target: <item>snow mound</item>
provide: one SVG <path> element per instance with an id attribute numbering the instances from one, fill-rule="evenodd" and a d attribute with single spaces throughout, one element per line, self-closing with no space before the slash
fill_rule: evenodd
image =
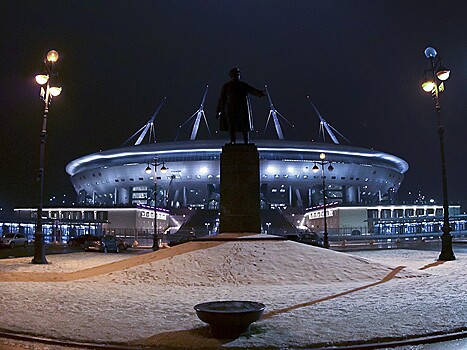
<path id="1" fill-rule="evenodd" d="M 214 287 L 224 285 L 295 285 L 315 283 L 320 284 L 347 282 L 360 282 L 365 281 L 374 282 L 380 280 L 390 273 L 395 266 L 389 266 L 363 258 L 291 241 L 253 240 L 251 241 L 231 241 L 204 249 L 190 251 L 122 270 L 91 278 L 100 282 L 121 283 L 126 285 L 147 283 L 163 285 L 194 286 Z M 409 271 L 398 273 L 400 277 L 423 276 L 422 272 Z M 203 242 L 191 242 L 184 245 L 199 244 Z"/>

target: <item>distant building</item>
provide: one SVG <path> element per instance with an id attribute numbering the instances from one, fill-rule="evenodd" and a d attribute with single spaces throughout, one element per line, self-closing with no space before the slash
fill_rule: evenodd
<path id="1" fill-rule="evenodd" d="M 131 240 L 141 237 L 145 239 L 151 239 L 154 232 L 154 209 L 140 205 L 132 207 L 92 207 L 43 208 L 43 229 L 45 236 L 47 242 L 54 241 L 66 242 L 70 238 L 82 234 L 93 234 L 97 235 L 110 234 Z M 2 232 L 8 229 L 9 231 L 26 233 L 31 240 L 34 233 L 37 217 L 37 208 L 16 208 L 16 220 L 3 223 Z M 163 209 L 157 208 L 157 225 L 159 233 L 165 233 L 170 225 L 170 216 L 168 211 Z"/>
<path id="2" fill-rule="evenodd" d="M 337 203 L 331 203 L 326 210 L 327 227 L 330 237 L 334 236 L 389 235 L 407 235 L 440 234 L 443 223 L 443 207 L 439 205 L 380 205 L 358 206 L 344 206 Z M 324 211 L 322 206 L 306 209 L 303 224 L 312 231 L 322 233 L 324 229 Z M 453 235 L 467 235 L 467 215 L 460 213 L 460 205 L 451 205 L 449 209 L 450 222 Z"/>

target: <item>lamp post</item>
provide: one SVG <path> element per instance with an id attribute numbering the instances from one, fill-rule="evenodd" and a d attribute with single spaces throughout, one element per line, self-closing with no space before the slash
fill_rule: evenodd
<path id="1" fill-rule="evenodd" d="M 320 164 L 321 168 L 321 173 L 323 192 L 323 203 L 324 211 L 323 215 L 324 225 L 324 231 L 323 240 L 324 248 L 329 248 L 329 240 L 327 226 L 326 200 L 326 195 L 325 172 L 325 165 L 329 164 L 327 168 L 329 172 L 335 170 L 330 161 L 325 161 L 326 156 L 325 153 L 320 153 L 319 158 L 320 156 L 320 160 L 318 163 Z M 312 169 L 312 171 L 316 173 L 320 170 L 316 163 L 315 164 Z"/>
<path id="2" fill-rule="evenodd" d="M 211 224 L 208 222 L 205 223 L 205 225 L 207 230 L 207 234 L 209 237 L 210 233 L 209 228 Z"/>
<path id="3" fill-rule="evenodd" d="M 156 204 L 157 206 L 157 167 L 161 165 L 162 165 L 161 170 L 160 168 L 161 173 L 165 173 L 166 172 L 168 168 L 165 167 L 165 163 L 164 162 L 160 163 L 157 162 L 157 157 L 154 158 L 154 163 L 148 163 L 148 165 L 145 171 L 147 174 L 151 174 L 152 170 L 150 165 L 154 166 L 154 226 L 153 241 L 152 250 L 155 251 L 159 249 L 158 238 L 157 215 Z"/>
<path id="4" fill-rule="evenodd" d="M 449 214 L 449 207 L 447 187 L 446 165 L 444 141 L 444 128 L 441 123 L 441 108 L 439 100 L 439 94 L 444 91 L 444 81 L 448 79 L 451 71 L 441 65 L 441 58 L 433 47 L 427 47 L 424 52 L 426 58 L 430 60 L 430 68 L 424 71 L 425 79 L 422 85 L 423 90 L 431 94 L 435 103 L 435 108 L 437 116 L 438 132 L 440 147 L 442 179 L 443 201 L 443 225 L 442 229 L 443 233 L 441 237 L 442 245 L 442 249 L 438 259 L 439 260 L 447 261 L 456 259 L 453 252 L 452 245 L 452 237 L 450 233 Z"/>
<path id="5" fill-rule="evenodd" d="M 47 121 L 49 109 L 52 98 L 60 95 L 62 88 L 56 85 L 56 79 L 58 74 L 54 71 L 54 65 L 60 56 L 56 50 L 50 50 L 43 62 L 43 71 L 35 77 L 36 82 L 41 86 L 41 91 L 40 95 L 44 102 L 44 106 L 42 127 L 40 135 L 40 159 L 38 179 L 40 185 L 39 188 L 39 202 L 37 212 L 37 222 L 34 236 L 35 238 L 35 253 L 31 263 L 38 264 L 48 264 L 45 255 L 44 237 L 42 231 L 42 216 L 44 189 L 44 164 L 45 148 L 47 136 Z"/>

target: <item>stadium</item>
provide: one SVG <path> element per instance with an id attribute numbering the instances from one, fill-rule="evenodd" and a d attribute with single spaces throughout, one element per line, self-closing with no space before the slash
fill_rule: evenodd
<path id="1" fill-rule="evenodd" d="M 209 131 L 203 108 L 207 90 L 198 110 L 183 125 L 193 122 L 190 141 L 155 142 L 154 120 L 163 103 L 159 107 L 149 121 L 126 142 L 138 137 L 133 145 L 102 151 L 81 157 L 69 163 L 66 168 L 78 197 L 78 205 L 105 206 L 122 206 L 143 204 L 171 209 L 184 208 L 219 209 L 220 156 L 225 140 L 196 140 L 199 126 L 203 118 Z M 268 92 L 270 107 L 268 122 L 272 119 L 278 140 L 255 140 L 260 159 L 261 209 L 290 208 L 301 210 L 322 204 L 324 192 L 328 201 L 351 205 L 392 203 L 408 168 L 408 164 L 396 156 L 374 150 L 341 144 L 335 132 L 342 136 L 325 121 L 313 104 L 320 121 L 320 133 L 328 135 L 332 142 L 291 141 L 284 139 L 279 117 L 285 119 L 274 107 Z M 327 156 L 325 162 L 319 158 L 322 152 Z M 154 176 L 154 164 L 158 165 L 156 180 Z M 148 144 L 141 144 L 148 134 Z M 315 172 L 318 164 L 323 172 Z M 323 176 L 327 185 L 323 192 Z M 165 173 L 160 172 L 161 168 L 168 169 Z"/>

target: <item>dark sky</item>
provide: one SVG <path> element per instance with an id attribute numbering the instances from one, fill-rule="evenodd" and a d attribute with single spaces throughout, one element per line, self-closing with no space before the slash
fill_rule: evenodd
<path id="1" fill-rule="evenodd" d="M 53 100 L 49 115 L 45 183 L 46 199 L 54 195 L 76 198 L 64 166 L 72 160 L 96 151 L 118 147 L 147 121 L 165 96 L 168 100 L 156 120 L 158 141 L 174 141 L 177 126 L 183 123 L 197 110 L 206 85 L 210 85 L 205 111 L 212 130 L 219 128 L 214 115 L 220 87 L 227 81 L 230 68 L 237 65 L 242 71 L 242 79 L 259 89 L 267 83 L 276 108 L 296 127 L 294 132 L 284 126 L 285 138 L 307 140 L 318 139 L 319 121 L 305 97 L 310 97 L 327 121 L 357 146 L 371 148 L 397 155 L 411 165 L 399 193 L 400 200 L 414 199 L 419 191 L 428 198 L 441 199 L 441 173 L 435 109 L 431 97 L 419 88 L 428 62 L 423 53 L 426 46 L 435 46 L 452 73 L 441 100 L 443 124 L 446 128 L 446 145 L 449 199 L 466 205 L 467 201 L 467 92 L 467 6 L 464 1 L 376 1 L 372 0 L 238 1 L 219 0 L 205 1 L 148 0 L 68 1 L 37 1 L 5 0 L 0 5 L 1 84 L 0 105 L 1 180 L 0 207 L 35 206 L 38 200 L 39 137 L 43 106 L 34 78 L 47 51 L 54 48 L 61 54 L 58 67 L 63 88 L 62 94 Z M 262 134 L 269 111 L 267 98 L 253 100 L 256 127 Z M 205 128 L 201 129 L 200 138 L 206 138 Z M 274 137 L 271 124 L 268 137 Z"/>

